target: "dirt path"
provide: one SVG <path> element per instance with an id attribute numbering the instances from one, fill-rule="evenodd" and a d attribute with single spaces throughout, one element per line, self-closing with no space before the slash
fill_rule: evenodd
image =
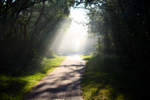
<path id="1" fill-rule="evenodd" d="M 84 71 L 85 66 L 85 63 L 80 57 L 76 56 L 70 56 L 72 57 L 67 57 L 65 61 L 51 73 L 47 76 L 41 81 L 40 80 L 39 84 L 34 87 L 30 93 L 29 93 L 25 96 L 25 100 L 83 100 L 81 95 L 80 84 L 80 80 L 82 75 Z"/>

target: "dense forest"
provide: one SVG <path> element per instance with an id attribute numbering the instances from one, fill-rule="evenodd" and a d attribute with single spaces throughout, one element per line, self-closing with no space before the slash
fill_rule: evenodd
<path id="1" fill-rule="evenodd" d="M 69 15 L 70 11 L 69 12 L 70 7 L 77 7 L 81 4 L 84 4 L 84 8 L 89 10 L 88 15 L 90 19 L 89 25 L 88 25 L 90 33 L 98 37 L 97 45 L 97 49 L 95 53 L 93 58 L 88 61 L 86 71 L 87 75 L 89 70 L 94 73 L 104 73 L 106 77 L 100 76 L 96 77 L 96 82 L 93 77 L 84 76 L 87 77 L 82 81 L 93 81 L 98 84 L 102 80 L 98 78 L 103 78 L 102 83 L 111 85 L 117 92 L 112 93 L 110 98 L 105 100 L 145 100 L 144 99 L 148 93 L 146 91 L 149 72 L 149 61 L 150 53 L 149 42 L 150 38 L 149 27 L 150 10 L 148 1 L 142 0 L 1 0 L 0 3 L 0 74 L 5 74 L 15 76 L 26 73 L 26 71 L 28 72 L 30 65 L 38 61 L 41 56 L 45 56 L 45 52 L 47 51 L 47 43 L 51 43 L 55 34 L 54 34 L 58 27 L 60 22 L 65 19 Z M 99 91 L 95 91 L 89 100 L 104 100 L 97 97 Z M 116 99 L 118 95 L 118 90 L 120 94 L 125 94 L 123 99 Z M 49 57 L 53 56 L 52 55 L 51 51 L 48 56 Z M 92 72 L 88 75 L 94 76 Z M 102 88 L 99 85 L 98 88 Z"/>
<path id="2" fill-rule="evenodd" d="M 92 96 L 85 98 L 88 100 L 144 100 L 147 94 L 146 91 L 147 85 L 146 85 L 148 77 L 149 69 L 148 71 L 149 61 L 149 42 L 150 38 L 149 29 L 149 25 L 150 9 L 147 2 L 143 0 L 86 0 L 90 3 L 86 3 L 86 6 L 90 11 L 89 15 L 90 19 L 90 23 L 89 27 L 92 33 L 99 37 L 99 40 L 97 44 L 98 47 L 96 52 L 96 56 L 88 61 L 87 68 L 86 77 L 83 83 L 86 92 L 91 91 Z M 90 90 L 87 84 L 91 80 L 91 88 L 94 87 L 95 91 Z M 100 99 L 102 92 L 106 97 L 106 99 Z M 104 88 L 104 90 L 100 91 Z"/>

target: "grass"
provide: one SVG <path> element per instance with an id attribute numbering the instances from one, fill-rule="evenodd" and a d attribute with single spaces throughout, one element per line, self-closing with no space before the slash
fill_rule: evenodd
<path id="1" fill-rule="evenodd" d="M 136 91 L 134 88 L 132 82 L 136 83 L 132 80 L 130 80 L 131 74 L 128 72 L 123 72 L 120 67 L 119 69 L 119 65 L 118 61 L 120 61 L 120 58 L 115 56 L 92 56 L 94 57 L 83 56 L 84 59 L 87 60 L 86 69 L 85 73 L 81 82 L 81 88 L 82 86 L 84 100 L 134 100 L 132 97 L 134 92 L 132 90 Z M 134 79 L 136 77 L 135 75 Z M 133 76 L 133 73 L 132 74 Z"/>
<path id="2" fill-rule="evenodd" d="M 93 56 L 93 54 L 88 54 L 90 55 L 80 55 L 81 59 L 82 57 L 86 62 L 92 58 Z"/>
<path id="3" fill-rule="evenodd" d="M 0 100 L 22 100 L 25 93 L 29 92 L 35 84 L 36 84 L 45 76 L 51 72 L 58 66 L 59 66 L 62 61 L 63 61 L 65 57 L 60 57 L 56 56 L 53 58 L 42 58 L 40 68 L 41 66 L 40 70 L 35 73 L 34 73 L 30 75 L 27 74 L 23 76 L 10 76 L 2 74 L 0 76 Z M 27 71 L 26 73 L 28 73 Z"/>

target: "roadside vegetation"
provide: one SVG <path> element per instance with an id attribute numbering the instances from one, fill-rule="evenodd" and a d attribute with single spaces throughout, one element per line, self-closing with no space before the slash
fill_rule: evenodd
<path id="1" fill-rule="evenodd" d="M 59 66 L 61 62 L 65 59 L 65 57 L 55 56 L 51 58 L 45 58 L 47 57 L 41 58 L 40 64 L 38 68 L 36 67 L 37 69 L 35 69 L 30 66 L 31 67 L 28 67 L 32 69 L 17 70 L 19 71 L 19 74 L 14 76 L 10 75 L 2 74 L 0 74 L 0 100 L 22 100 L 25 93 L 29 92 L 32 88 L 35 85 L 45 76 L 49 74 L 51 72 L 58 66 Z M 36 72 L 34 71 L 36 70 Z"/>
<path id="2" fill-rule="evenodd" d="M 84 100 L 137 100 L 141 100 L 137 98 L 141 96 L 140 95 L 138 89 L 141 90 L 140 85 L 141 82 L 138 80 L 136 79 L 140 78 L 136 76 L 136 73 L 134 73 L 131 71 L 123 71 L 123 69 L 121 69 L 121 66 L 125 66 L 126 62 L 124 61 L 121 62 L 123 63 L 118 63 L 124 58 L 120 58 L 116 56 L 110 56 L 99 55 L 88 58 L 88 60 L 86 66 L 86 70 L 82 80 L 81 86 L 82 86 Z M 85 60 L 87 59 L 87 56 L 84 56 Z M 139 96 L 136 95 L 139 94 Z"/>
<path id="3" fill-rule="evenodd" d="M 93 56 L 92 52 L 91 54 L 86 55 L 82 55 L 79 57 L 83 58 L 87 63 L 88 61 L 89 60 L 93 57 Z"/>
<path id="4" fill-rule="evenodd" d="M 148 21 L 150 17 L 150 9 L 149 9 L 146 1 L 130 0 L 131 1 L 123 0 L 88 0 L 87 7 L 89 7 L 89 16 L 90 22 L 89 27 L 90 33 L 94 35 L 98 38 L 97 45 L 97 49 L 94 56 L 89 60 L 88 60 L 86 69 L 85 74 L 82 81 L 83 95 L 85 100 L 146 100 L 149 95 L 148 92 L 146 92 L 148 85 L 147 85 L 149 77 L 149 64 L 150 66 L 149 60 L 150 52 L 149 54 L 150 48 L 149 49 L 150 32 L 148 27 L 149 23 Z"/>

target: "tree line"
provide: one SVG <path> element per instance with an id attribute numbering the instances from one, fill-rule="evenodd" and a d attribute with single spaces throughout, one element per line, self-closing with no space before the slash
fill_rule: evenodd
<path id="1" fill-rule="evenodd" d="M 68 16 L 69 12 L 69 8 L 74 4 L 74 0 L 1 0 L 0 3 L 0 56 L 0 67 L 4 72 L 4 69 L 16 69 L 12 67 L 9 66 L 23 66 L 23 67 L 29 64 L 29 63 L 34 57 L 41 56 L 46 52 L 47 48 L 47 43 L 51 43 L 51 41 L 54 36 L 55 31 L 58 27 L 59 26 L 59 22 L 66 18 Z"/>
<path id="2" fill-rule="evenodd" d="M 92 33 L 99 37 L 99 39 L 97 43 L 97 52 L 96 56 L 104 56 L 105 71 L 104 72 L 118 73 L 123 85 L 121 88 L 126 87 L 128 93 L 132 92 L 131 93 L 136 95 L 134 99 L 137 100 L 143 100 L 143 98 L 147 94 L 146 92 L 142 93 L 138 91 L 144 91 L 146 88 L 147 79 L 149 74 L 148 65 L 149 67 L 149 55 L 150 57 L 149 50 L 150 52 L 149 44 L 150 36 L 149 25 L 150 9 L 148 6 L 148 2 L 147 2 L 143 0 L 93 0 L 85 0 L 87 1 L 86 6 L 90 11 L 89 15 L 90 19 L 90 23 L 89 27 L 91 32 Z M 98 67 L 101 68 L 101 66 Z M 115 65 L 114 63 L 115 60 Z M 122 91 L 124 90 L 123 88 Z"/>

